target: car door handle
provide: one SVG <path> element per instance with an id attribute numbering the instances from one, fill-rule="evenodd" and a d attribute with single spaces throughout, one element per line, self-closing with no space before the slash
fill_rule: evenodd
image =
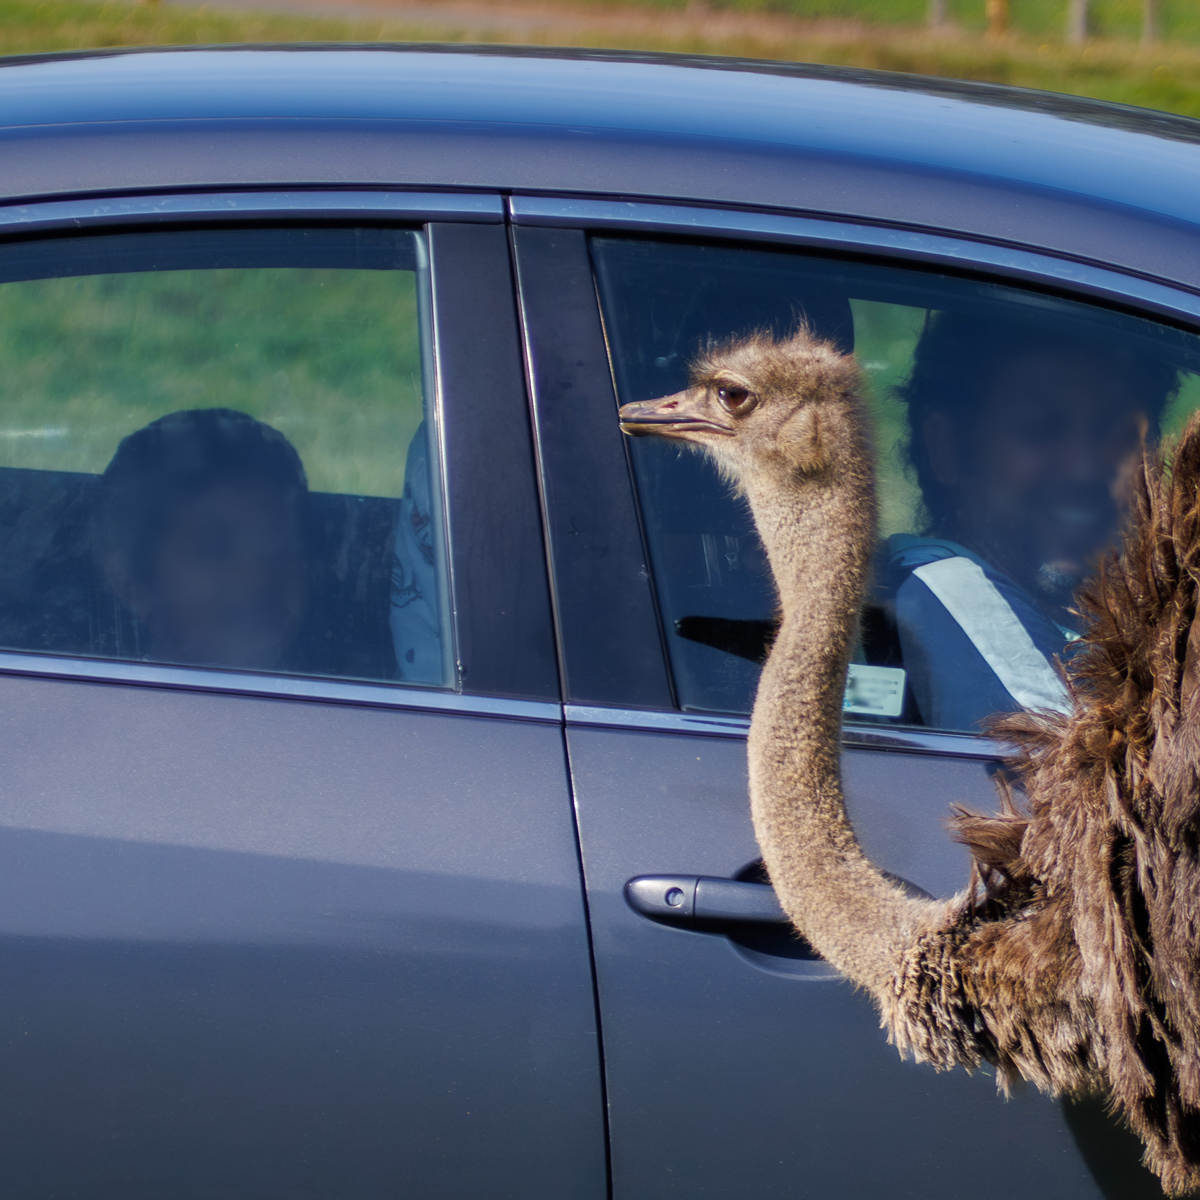
<path id="1" fill-rule="evenodd" d="M 771 885 L 722 878 L 688 875 L 638 876 L 629 880 L 624 889 L 626 900 L 635 911 L 650 918 L 682 923 L 713 921 L 782 925 L 789 924 Z"/>
<path id="2" fill-rule="evenodd" d="M 649 875 L 631 878 L 623 888 L 627 902 L 639 914 L 658 920 L 685 923 L 709 921 L 773 925 L 790 924 L 771 885 L 724 878 L 684 875 Z M 931 894 L 913 883 L 889 872 L 881 873 L 914 898 L 932 900 Z"/>

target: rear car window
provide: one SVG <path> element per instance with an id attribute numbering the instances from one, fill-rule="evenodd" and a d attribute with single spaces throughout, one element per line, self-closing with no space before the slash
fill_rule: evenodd
<path id="1" fill-rule="evenodd" d="M 1146 444 L 1176 430 L 1200 401 L 1200 339 L 1163 324 L 1016 288 L 793 251 L 597 236 L 590 244 L 620 403 L 668 395 L 687 387 L 689 362 L 705 347 L 763 329 L 784 337 L 803 324 L 857 357 L 863 370 L 877 438 L 880 523 L 872 590 L 865 608 L 843 707 L 849 721 L 977 732 L 992 713 L 1066 705 L 1059 668 L 1079 630 L 1073 592 L 1116 536 L 1125 511 L 1127 484 Z M 676 696 L 684 710 L 747 713 L 775 624 L 776 603 L 770 573 L 748 511 L 703 457 L 677 443 L 645 437 L 628 443 Z"/>
<path id="2" fill-rule="evenodd" d="M 173 232 L 54 239 L 0 247 L 0 649 L 447 687 L 453 655 L 449 632 L 441 495 L 430 400 L 425 258 L 422 235 L 408 230 L 287 228 Z"/>

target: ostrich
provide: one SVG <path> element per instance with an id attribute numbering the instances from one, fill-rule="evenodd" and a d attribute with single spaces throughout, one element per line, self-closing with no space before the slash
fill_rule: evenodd
<path id="1" fill-rule="evenodd" d="M 748 743 L 750 794 L 755 829 L 771 880 L 790 919 L 822 956 L 872 996 L 899 1051 L 939 1067 L 993 1065 L 1004 1090 L 1021 1077 L 1054 1094 L 1104 1092 L 1145 1144 L 1145 1161 L 1173 1196 L 1200 1186 L 1200 625 L 1194 623 L 1200 567 L 1200 419 L 1188 425 L 1169 469 L 1159 457 L 1145 460 L 1122 550 L 1111 555 L 1079 600 L 1089 626 L 1070 668 L 1073 714 L 1027 713 L 1004 718 L 994 729 L 1018 748 L 1012 765 L 1025 799 L 1004 788 L 998 817 L 957 812 L 954 832 L 974 856 L 973 884 L 948 901 L 911 897 L 867 860 L 847 819 L 839 772 L 840 703 L 876 530 L 872 449 L 857 367 L 852 359 L 803 331 L 786 341 L 758 335 L 709 352 L 697 362 L 687 391 L 620 409 L 622 430 L 679 439 L 704 449 L 748 500 L 778 585 L 782 621 L 758 688 Z"/>

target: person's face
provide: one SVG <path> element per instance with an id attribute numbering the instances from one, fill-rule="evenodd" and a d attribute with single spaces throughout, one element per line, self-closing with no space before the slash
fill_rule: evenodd
<path id="1" fill-rule="evenodd" d="M 174 661 L 255 669 L 275 668 L 301 628 L 306 602 L 305 558 L 293 494 L 245 480 L 218 483 L 181 503 L 157 544 L 151 579 L 139 589 L 138 614 L 150 632 L 153 656 Z"/>
<path id="2" fill-rule="evenodd" d="M 1078 579 L 1115 535 L 1123 510 L 1122 493 L 1146 430 L 1145 408 L 1113 367 L 1081 352 L 1046 352 L 1019 355 L 999 371 L 983 398 L 968 446 L 954 448 L 945 432 L 934 450 L 935 470 L 959 494 L 959 523 L 978 545 L 1001 546 L 1010 568 L 1068 580 Z"/>

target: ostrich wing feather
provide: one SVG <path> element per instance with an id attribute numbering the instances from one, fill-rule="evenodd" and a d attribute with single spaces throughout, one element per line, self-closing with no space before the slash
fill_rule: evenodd
<path id="1" fill-rule="evenodd" d="M 1050 944 L 1050 930 L 1071 931 L 1070 970 L 1059 974 L 1063 995 L 1077 1015 L 1078 1053 L 1093 1061 L 1119 1111 L 1147 1145 L 1146 1164 L 1161 1175 L 1166 1191 L 1177 1194 L 1200 1186 L 1200 625 L 1196 622 L 1200 560 L 1200 417 L 1192 418 L 1170 458 L 1147 454 L 1134 482 L 1132 512 L 1120 548 L 1110 554 L 1078 598 L 1087 629 L 1066 667 L 1074 702 L 1070 717 L 1027 712 L 1000 719 L 992 730 L 1019 749 L 1012 766 L 1027 799 L 1024 808 L 1008 797 L 998 818 L 958 813 L 955 833 L 971 850 L 982 883 L 977 930 L 1028 920 L 1033 952 L 1062 967 L 1064 946 Z M 1048 1063 L 1048 1084 L 1065 1091 L 1067 1066 Z"/>

